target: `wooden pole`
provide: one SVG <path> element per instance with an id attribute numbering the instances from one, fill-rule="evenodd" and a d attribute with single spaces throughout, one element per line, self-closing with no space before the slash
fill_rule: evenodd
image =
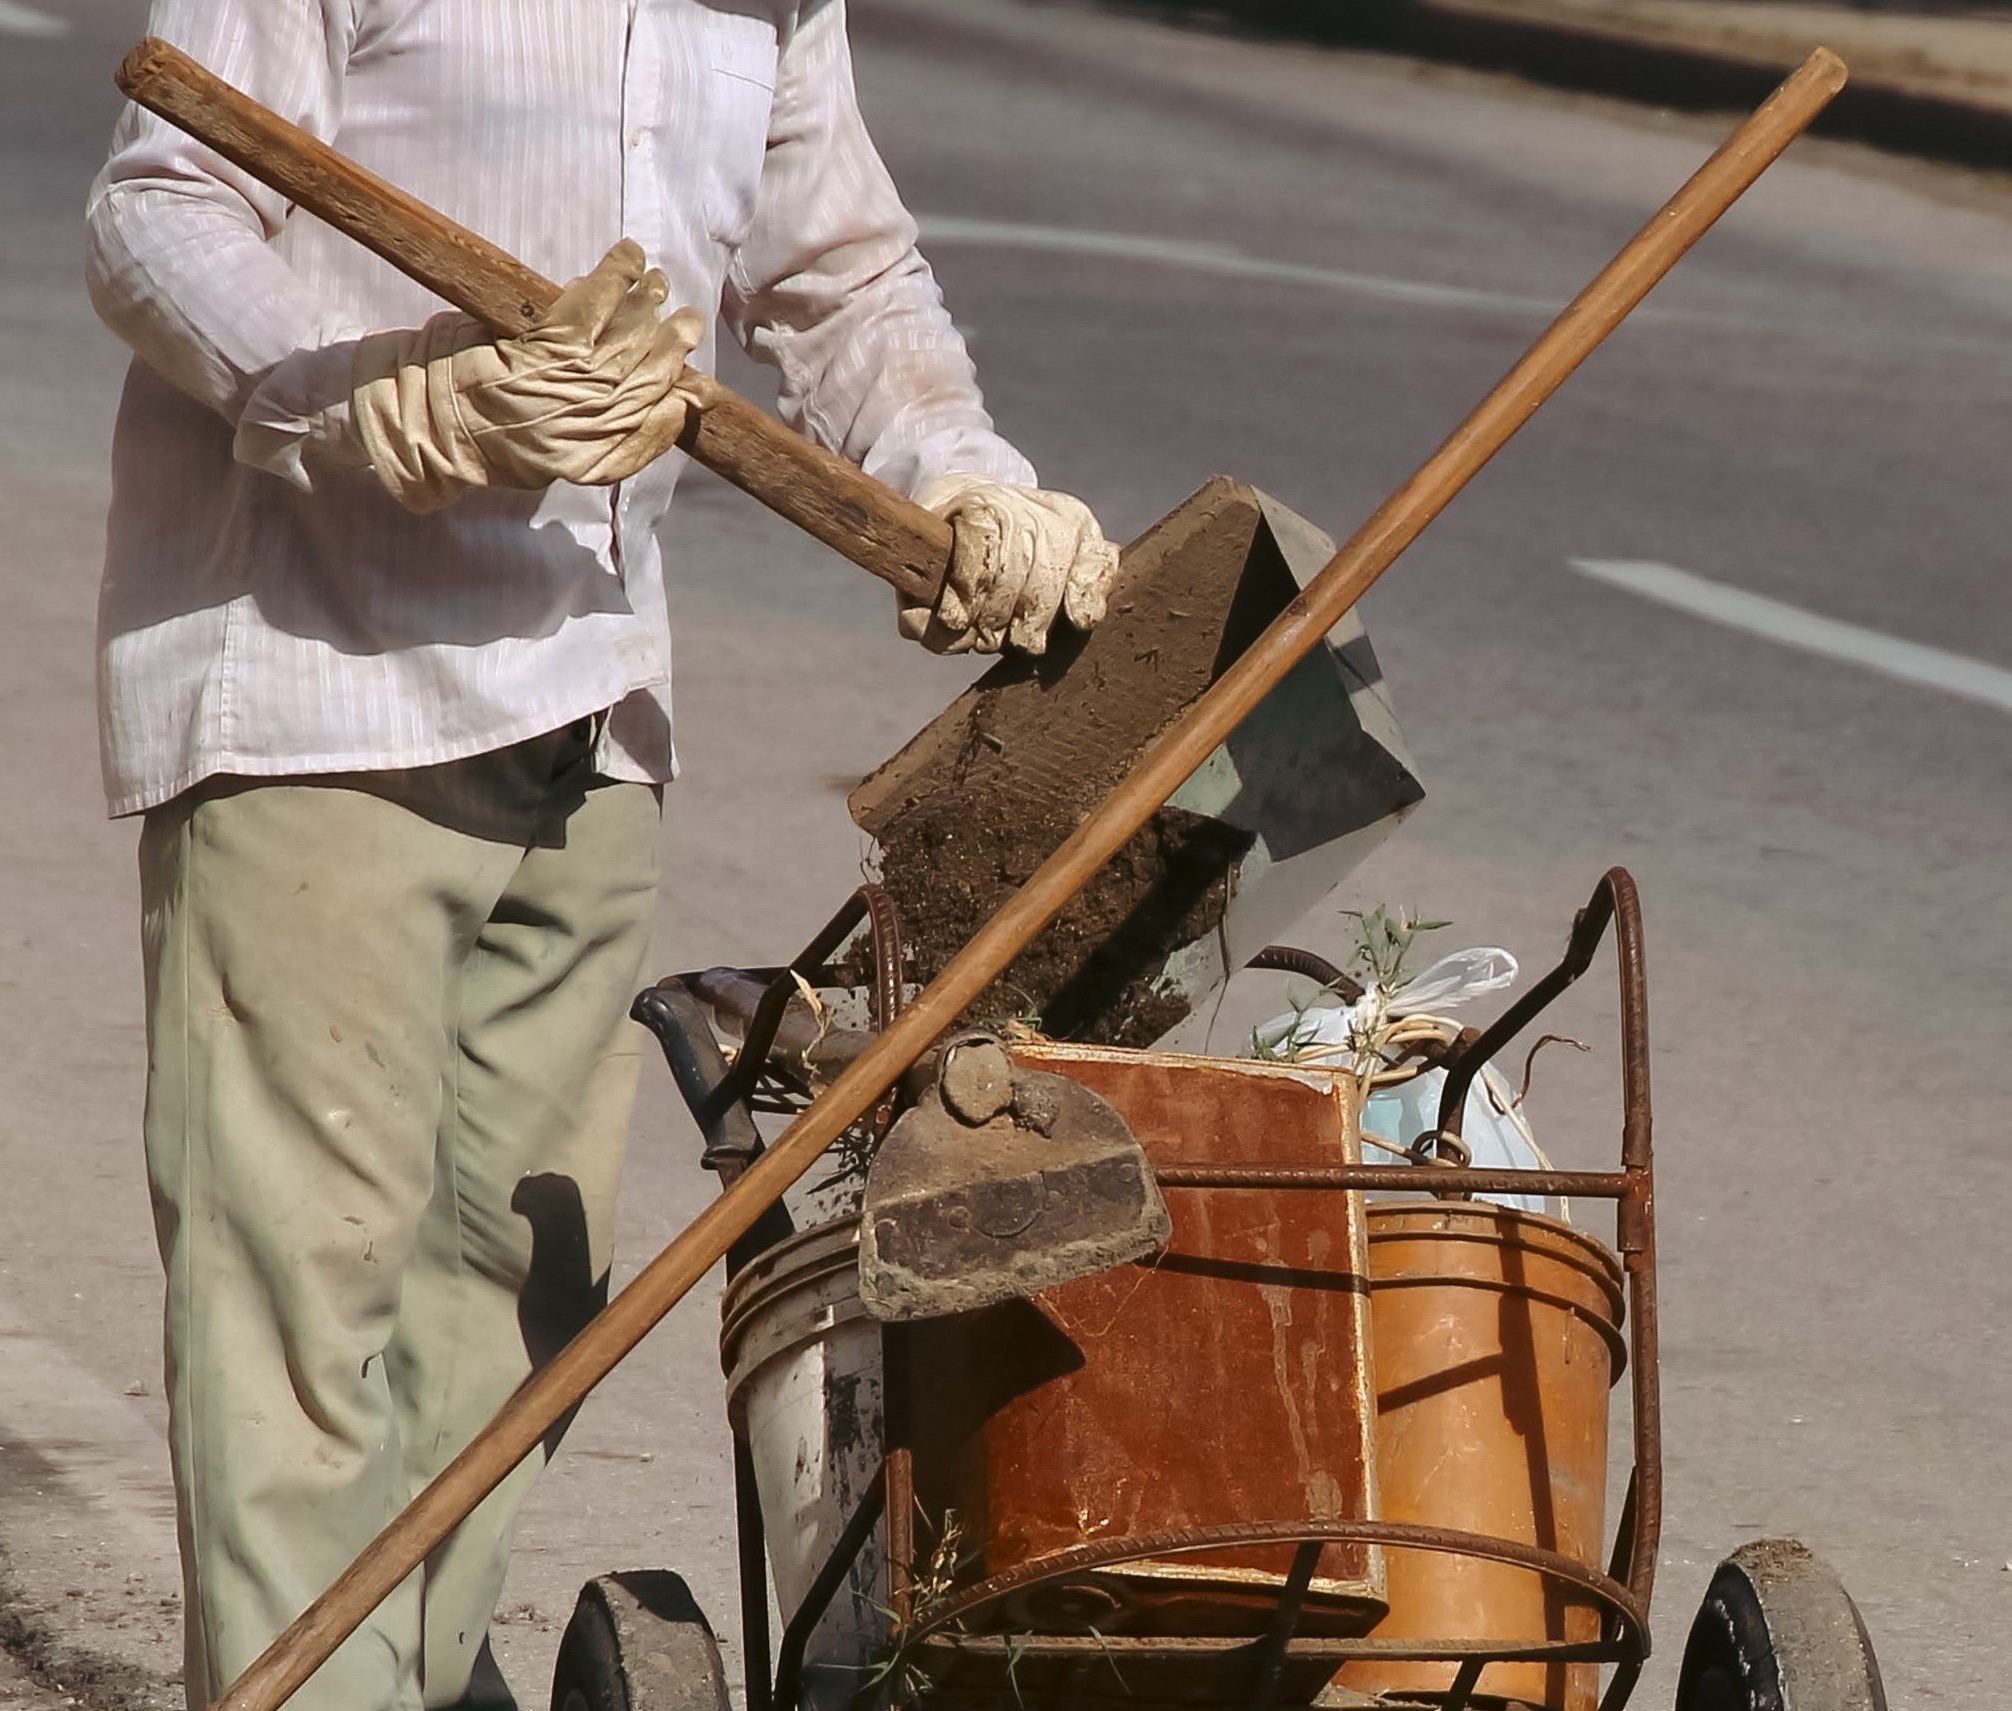
<path id="1" fill-rule="evenodd" d="M 1630 242 L 1415 475 L 1374 514 L 1237 662 L 1152 745 L 1131 774 L 993 917 L 867 1052 L 787 1128 L 768 1152 L 661 1252 L 549 1365 L 528 1381 L 469 1445 L 216 1702 L 211 1711 L 274 1711 L 544 1437 L 724 1255 L 727 1249 L 960 1015 L 1098 868 L 1142 826 L 1272 688 L 1347 612 L 1412 541 L 1835 95 L 1846 79 L 1837 56 L 1820 48 Z"/>

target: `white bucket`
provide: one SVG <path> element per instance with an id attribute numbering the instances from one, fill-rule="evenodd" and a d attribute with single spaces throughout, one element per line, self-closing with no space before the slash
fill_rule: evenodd
<path id="1" fill-rule="evenodd" d="M 723 1294 L 721 1344 L 729 1417 L 750 1448 L 777 1602 L 785 1620 L 799 1607 L 879 1469 L 883 1455 L 880 1327 L 858 1301 L 856 1219 L 811 1228 L 769 1249 L 743 1269 Z M 840 1706 L 861 1686 L 862 1671 L 886 1638 L 884 1522 L 875 1531 L 813 1633 L 806 1651 L 805 1698 L 813 1706 Z"/>

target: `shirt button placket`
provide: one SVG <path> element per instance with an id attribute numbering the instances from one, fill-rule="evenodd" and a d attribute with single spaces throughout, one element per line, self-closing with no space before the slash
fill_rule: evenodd
<path id="1" fill-rule="evenodd" d="M 650 0 L 629 0 L 621 79 L 620 215 L 622 235 L 633 237 L 651 252 L 655 234 L 644 220 L 642 186 L 645 179 L 649 137 L 646 105 L 658 33 L 651 15 Z M 631 505 L 631 482 L 615 483 L 610 496 L 611 547 L 618 576 L 626 571 L 624 534 Z"/>

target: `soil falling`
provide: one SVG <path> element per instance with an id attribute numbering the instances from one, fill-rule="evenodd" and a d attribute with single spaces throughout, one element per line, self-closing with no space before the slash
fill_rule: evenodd
<path id="1" fill-rule="evenodd" d="M 1149 742 L 1202 693 L 1297 592 L 1253 490 L 1218 477 L 1127 547 L 1109 614 L 1089 636 L 1059 630 L 1040 659 L 1007 656 L 851 796 L 853 819 L 880 844 L 883 881 L 900 912 L 918 978 L 931 979 L 1126 774 Z M 971 1009 L 973 1022 L 1024 1017 L 1052 1037 L 1126 1046 L 1148 1045 L 1188 1013 L 1188 1000 L 1157 987 L 1170 954 L 1216 929 L 1227 907 L 1232 869 L 1251 845 L 1250 835 L 1198 814 L 1166 807 L 1120 851 Z"/>
<path id="2" fill-rule="evenodd" d="M 1188 1014 L 1188 1000 L 1157 986 L 1170 954 L 1217 928 L 1227 905 L 1231 870 L 1250 846 L 1249 836 L 1210 818 L 1165 807 L 1109 861 L 967 1012 L 967 1020 L 989 1024 L 1016 1017 L 1054 1038 L 1132 1047 L 1147 1046 Z M 953 827 L 936 820 L 906 821 L 882 849 L 882 881 L 896 902 L 925 982 L 967 941 L 1076 824 L 996 815 L 960 818 Z"/>

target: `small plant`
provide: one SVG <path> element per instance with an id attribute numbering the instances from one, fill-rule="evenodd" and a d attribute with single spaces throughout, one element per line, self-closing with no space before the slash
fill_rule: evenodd
<path id="1" fill-rule="evenodd" d="M 957 1576 L 971 1558 L 962 1551 L 962 1526 L 955 1510 L 945 1510 L 941 1530 L 924 1563 L 910 1566 L 910 1615 L 906 1621 L 886 1606 L 876 1606 L 891 1624 L 887 1653 L 862 1669 L 861 1689 L 854 1699 L 855 1706 L 876 1693 L 884 1706 L 911 1706 L 930 1693 L 934 1684 L 913 1659 L 917 1632 L 929 1627 L 932 1616 L 955 1593 Z"/>
<path id="2" fill-rule="evenodd" d="M 965 1563 L 960 1553 L 963 1526 L 955 1510 L 945 1510 L 939 1535 L 919 1573 L 912 1576 L 911 1605 L 914 1623 L 923 1624 L 950 1597 L 955 1588 L 956 1576 Z"/>
<path id="3" fill-rule="evenodd" d="M 1022 989 L 1009 983 L 1001 982 L 1000 986 L 1004 992 L 1019 1001 L 1019 1008 L 1014 1011 L 973 1018 L 971 1025 L 972 1029 L 993 1034 L 1003 1041 L 1029 1041 L 1041 1038 L 1043 1016 L 1038 1002 Z"/>
<path id="4" fill-rule="evenodd" d="M 1259 1060 L 1277 1063 L 1294 1063 L 1319 1045 L 1314 1023 L 1308 1021 L 1308 1013 L 1323 998 L 1339 998 L 1339 994 L 1329 986 L 1306 1000 L 1288 999 L 1294 1014 L 1291 1023 L 1281 1032 L 1267 1032 L 1267 1025 L 1253 1027 L 1251 1037 L 1251 1056 Z"/>
<path id="5" fill-rule="evenodd" d="M 1365 986 L 1381 988 L 1386 997 L 1396 996 L 1410 980 L 1409 959 L 1417 939 L 1424 933 L 1441 930 L 1453 924 L 1448 920 L 1421 920 L 1405 908 L 1393 913 L 1380 904 L 1374 910 L 1345 912 L 1357 923 L 1357 945 L 1351 966 L 1363 971 Z"/>
<path id="6" fill-rule="evenodd" d="M 1296 1062 L 1312 1057 L 1330 1057 L 1345 1046 L 1355 1060 L 1358 1075 L 1381 1067 L 1392 1002 L 1414 978 L 1409 964 L 1416 942 L 1423 934 L 1449 927 L 1450 921 L 1421 919 L 1410 910 L 1379 905 L 1369 911 L 1347 911 L 1357 927 L 1357 943 L 1347 969 L 1361 974 L 1362 995 L 1352 1001 L 1336 986 L 1324 987 L 1310 999 L 1293 1002 L 1293 1018 L 1282 1031 L 1271 1024 L 1252 1031 L 1252 1056 L 1271 1062 Z M 1338 1011 L 1346 1039 L 1335 1038 L 1333 1017 Z"/>
<path id="7" fill-rule="evenodd" d="M 829 1173 L 809 1186 L 808 1195 L 829 1197 L 821 1206 L 821 1216 L 833 1220 L 852 1216 L 860 1212 L 868 1173 L 881 1141 L 869 1122 L 851 1124 L 834 1140 L 823 1155 L 832 1166 Z"/>

